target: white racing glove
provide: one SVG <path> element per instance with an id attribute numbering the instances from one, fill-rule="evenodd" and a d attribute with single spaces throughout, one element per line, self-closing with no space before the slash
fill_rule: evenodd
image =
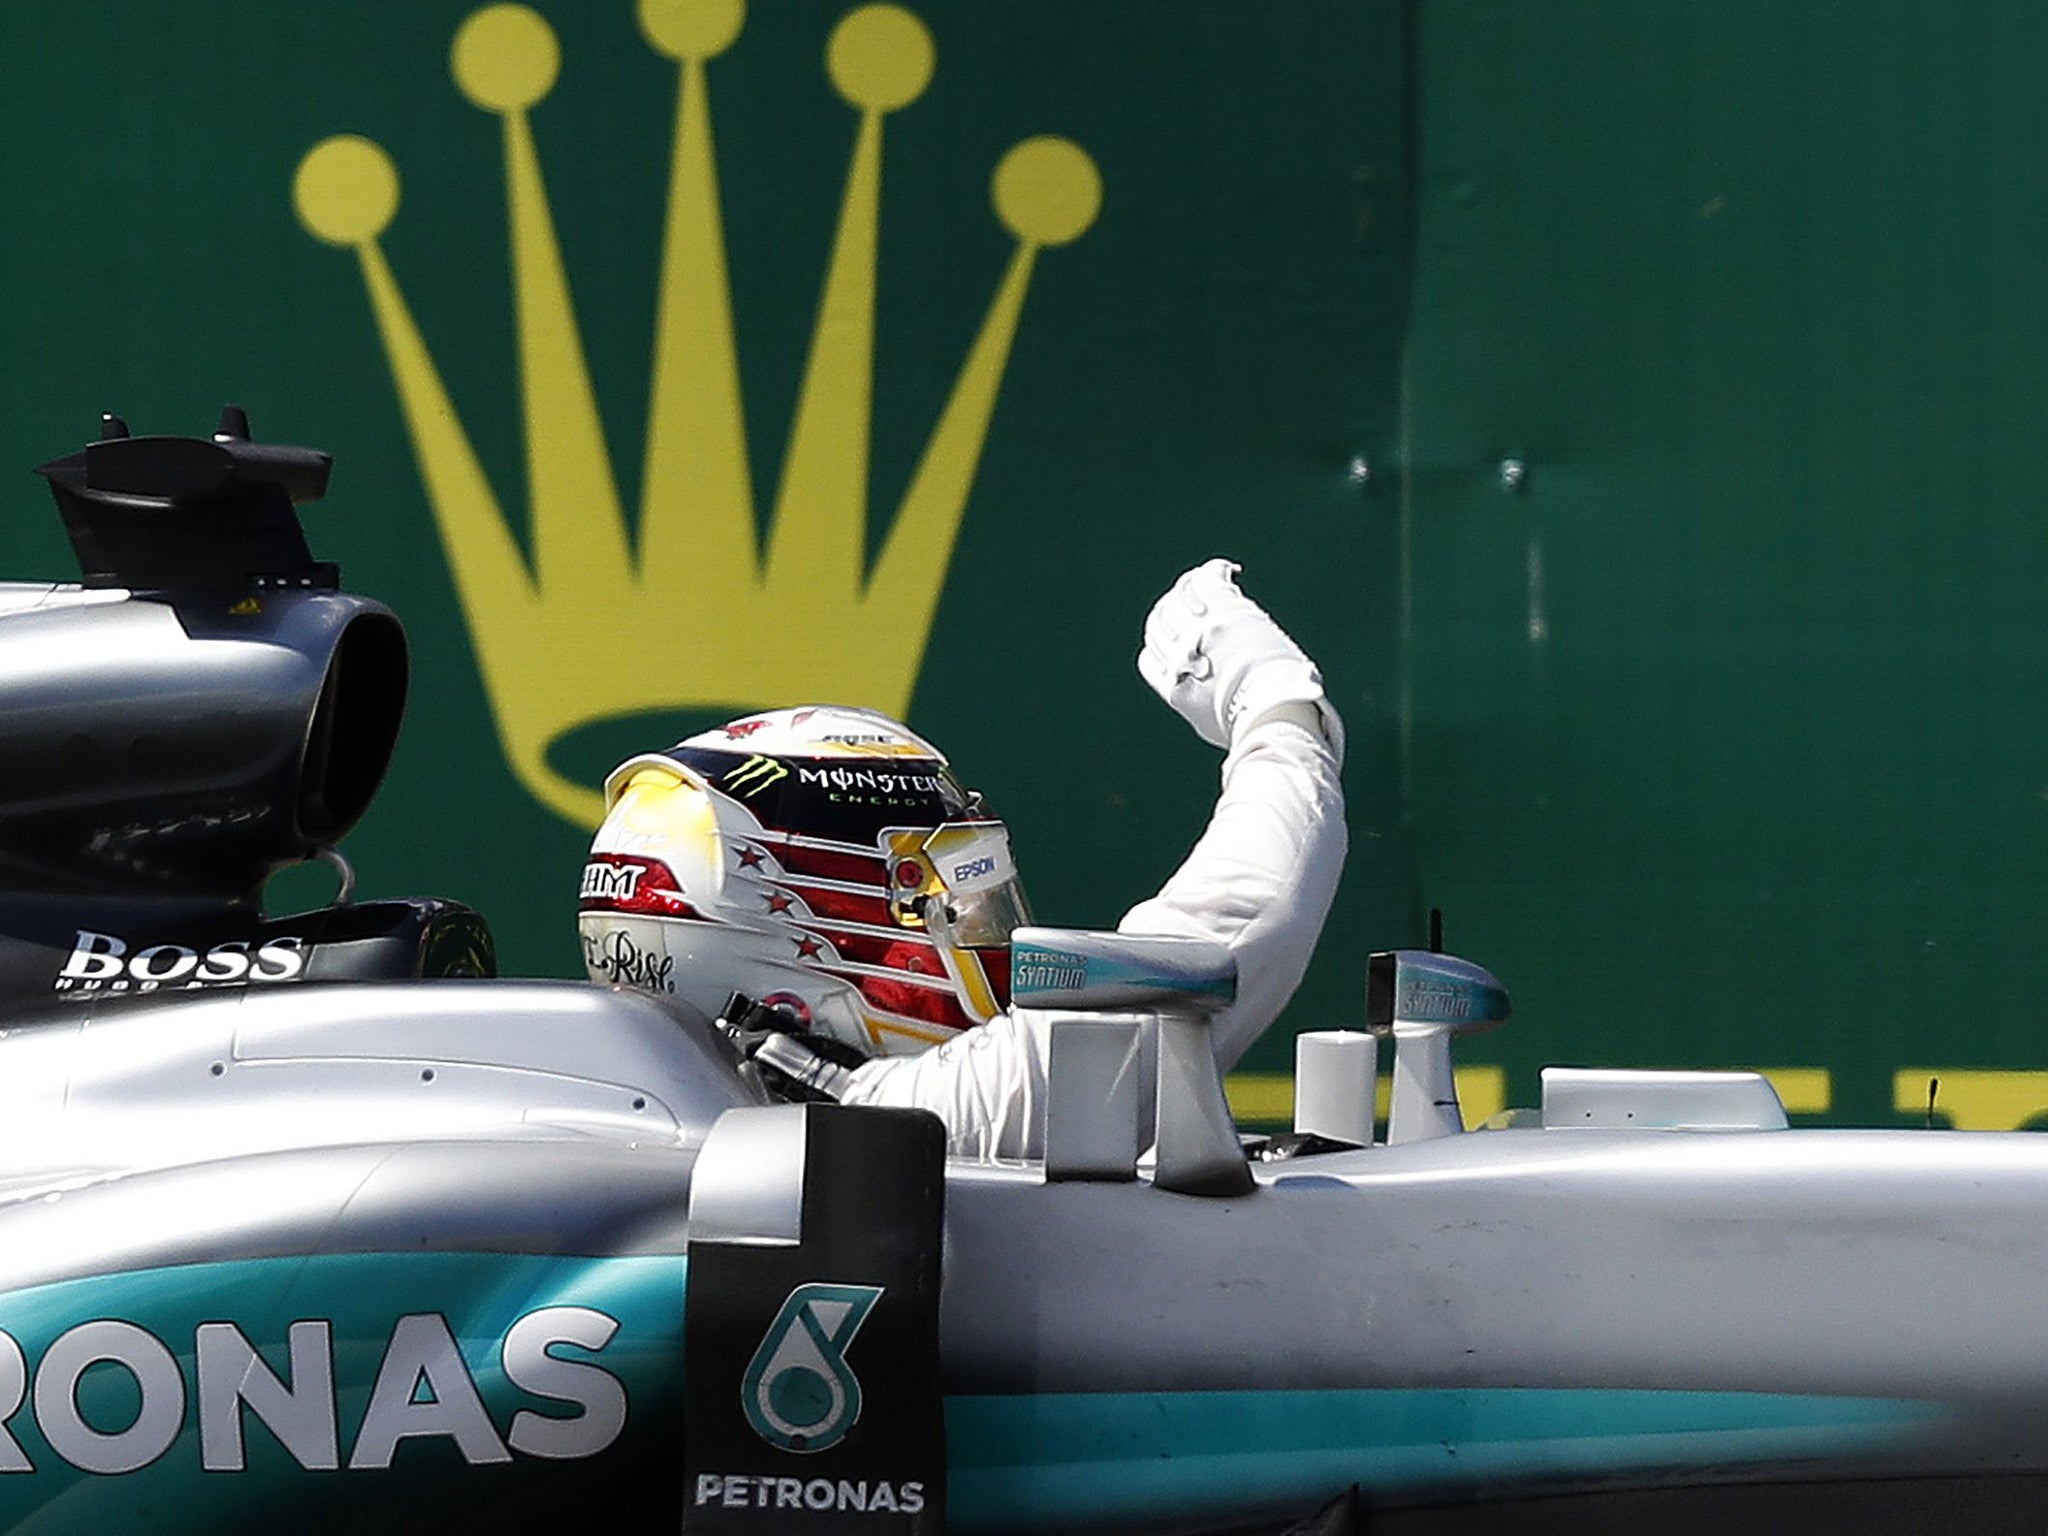
<path id="1" fill-rule="evenodd" d="M 1229 749 L 1239 731 L 1277 713 L 1318 725 L 1341 763 L 1343 752 L 1343 725 L 1325 696 L 1318 668 L 1264 610 L 1240 592 L 1234 579 L 1239 565 L 1218 557 L 1185 572 L 1155 604 L 1147 618 L 1137 664 L 1143 679 L 1208 742 Z"/>

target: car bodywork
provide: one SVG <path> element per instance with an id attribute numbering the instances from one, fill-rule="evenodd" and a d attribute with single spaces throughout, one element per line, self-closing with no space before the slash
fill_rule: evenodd
<path id="1" fill-rule="evenodd" d="M 1956 1496 L 1951 1479 L 2040 1471 L 2044 1345 L 2036 1317 L 2048 1144 L 2020 1134 L 1526 1127 L 1259 1163 L 1249 1192 L 1217 1199 L 1122 1181 L 1048 1180 L 1040 1165 L 946 1167 L 940 1300 L 947 1529 L 981 1530 L 1284 1522 L 1357 1482 L 1380 1502 L 1748 1482 L 1800 1489 L 1880 1476 Z M 802 1144 L 802 1106 L 761 1107 L 708 1031 L 632 994 L 558 982 L 331 983 L 94 1005 L 17 1024 L 0 1041 L 6 1175 L 0 1193 L 0 1515 L 99 1529 L 126 1515 L 203 1530 L 278 1518 L 349 1523 L 402 1510 L 496 1509 L 505 1522 L 631 1489 L 680 1507 L 692 1413 L 733 1414 L 686 1395 L 683 1375 L 694 1171 L 707 1141 L 750 1117 L 770 1124 L 740 1165 L 747 1199 L 773 1199 L 777 1142 Z M 553 1381 L 541 1358 L 576 1361 L 606 1377 Z M 792 1476 L 763 1445 L 741 1474 Z M 847 1361 L 867 1378 L 899 1366 L 853 1349 Z"/>
<path id="2" fill-rule="evenodd" d="M 482 923 L 449 903 L 364 904 L 269 920 L 255 895 L 269 869 L 322 852 L 367 804 L 395 733 L 402 660 L 382 611 L 295 570 L 156 586 L 82 553 L 89 584 L 0 593 L 0 704 L 20 726 L 0 839 L 0 930 L 0 1525 L 21 1530 L 544 1527 L 595 1514 L 696 1530 L 1282 1530 L 1322 1509 L 1320 1529 L 1459 1529 L 1924 1523 L 2033 1528 L 2048 1508 L 2047 1141 L 2023 1134 L 1791 1129 L 1761 1078 L 1553 1073 L 1540 1110 L 1467 1134 L 1447 1093 L 1449 1034 L 1505 1013 L 1493 979 L 1444 955 L 1375 956 L 1367 1008 L 1396 1044 L 1393 1120 L 1381 1146 L 1286 1138 L 1250 1158 L 1227 1124 L 1200 1017 L 1227 981 L 1227 957 L 1044 931 L 1034 1006 L 1060 1009 L 1045 1162 L 949 1163 L 928 1116 L 770 1101 L 708 1020 L 625 989 L 492 979 Z M 101 499 L 276 512 L 276 467 L 240 454 L 208 482 L 124 481 Z M 242 686 L 207 692 L 214 644 L 238 648 Z M 325 761 L 350 762 L 347 794 L 316 794 Z"/>

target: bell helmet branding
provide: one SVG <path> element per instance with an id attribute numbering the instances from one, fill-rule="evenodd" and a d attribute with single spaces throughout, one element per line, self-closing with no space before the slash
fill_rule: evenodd
<path id="1" fill-rule="evenodd" d="M 862 1400 L 860 1384 L 845 1360 L 845 1353 L 883 1291 L 880 1287 L 806 1282 L 792 1290 L 758 1346 L 741 1380 L 742 1403 L 747 1422 L 762 1439 L 779 1449 L 805 1454 L 825 1450 L 841 1441 L 859 1418 Z"/>
<path id="2" fill-rule="evenodd" d="M 255 944 L 247 940 L 229 940 L 202 950 L 176 943 L 158 942 L 135 949 L 125 937 L 79 928 L 72 951 L 56 975 L 54 991 L 133 992 L 296 981 L 305 968 L 305 940 L 296 936 L 277 937 Z"/>

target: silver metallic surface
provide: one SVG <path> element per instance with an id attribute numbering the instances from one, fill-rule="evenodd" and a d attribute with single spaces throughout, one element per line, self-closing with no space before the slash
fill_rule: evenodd
<path id="1" fill-rule="evenodd" d="M 835 1098 L 844 1093 L 851 1076 L 850 1069 L 826 1058 L 810 1047 L 808 1043 L 790 1034 L 774 1031 L 759 1043 L 753 1054 L 753 1062 L 759 1067 L 772 1068 L 803 1088 Z"/>
<path id="2" fill-rule="evenodd" d="M 1157 1016 L 1157 1072 L 1154 1186 L 1179 1193 L 1227 1197 L 1248 1194 L 1254 1187 L 1243 1149 L 1232 1121 L 1212 1046 L 1208 1019 L 1198 1012 L 1168 1009 Z"/>
<path id="3" fill-rule="evenodd" d="M 227 1160 L 120 1172 L 53 1172 L 37 1184 L 18 1183 L 0 1206 L 0 1292 L 69 1279 L 173 1265 L 331 1253 L 474 1252 L 610 1255 L 683 1252 L 685 1200 L 694 1153 L 680 1148 L 630 1147 L 572 1137 L 500 1138 L 489 1140 L 433 1140 L 400 1145 L 341 1145 L 245 1154 Z"/>
<path id="4" fill-rule="evenodd" d="M 133 1168 L 283 1147 L 556 1129 L 626 1141 L 697 1146 L 720 1110 L 747 1099 L 706 1030 L 686 1025 L 641 994 L 575 983 L 440 982 L 372 987 L 306 984 L 280 990 L 158 995 L 155 999 L 53 1007 L 0 1033 L 0 1187 L 56 1162 Z"/>
<path id="5" fill-rule="evenodd" d="M 1116 1184 L 1051 1178 L 1045 1166 L 953 1164 L 948 1172 L 942 1329 L 946 1391 L 959 1396 L 1302 1391 L 1617 1390 L 1871 1399 L 1925 1407 L 1929 1433 L 1885 1462 L 1887 1477 L 2048 1473 L 2048 1337 L 2038 1298 L 2048 1259 L 2048 1137 L 1920 1131 L 1552 1129 L 1486 1131 L 1257 1166 L 1241 1199 L 1186 1199 L 1162 1175 Z M 676 1018 L 642 996 L 579 984 L 438 982 L 78 1004 L 0 1034 L 0 1293 L 65 1279 L 229 1259 L 347 1253 L 682 1254 L 692 1231 L 788 1239 L 801 1212 L 801 1110 L 759 1105 L 701 1021 Z M 1598 1104 L 1644 1106 L 1726 1086 L 1630 1076 L 1585 1084 Z M 1203 1025 L 1184 1018 L 1165 1038 L 1202 1044 Z M 1787 1476 L 1784 1469 L 1730 1466 L 1716 1478 Z M 0 1398 L 22 1373 L 0 1352 Z M 1179 1083 L 1162 1086 L 1162 1116 L 1185 1097 Z M 1194 1073 L 1198 1052 L 1162 1051 Z M 85 1458 L 122 1452 L 81 1440 Z"/>
<path id="6" fill-rule="evenodd" d="M 1507 1021 L 1512 1007 L 1505 987 L 1483 967 L 1441 951 L 1408 949 L 1374 954 L 1368 959 L 1367 1024 L 1374 1031 L 1391 1034 L 1395 1042 L 1388 1129 L 1388 1144 L 1400 1144 L 1456 1134 L 1464 1130 L 1450 1059 L 1452 1038 L 1496 1029 Z"/>
<path id="7" fill-rule="evenodd" d="M 0 711 L 10 723 L 0 753 L 10 790 L 0 808 L 0 884 L 125 894 L 218 893 L 330 843 L 356 821 L 381 777 L 405 698 L 403 637 L 390 611 L 367 599 L 325 590 L 267 594 L 244 613 L 230 613 L 228 599 L 180 602 L 116 591 L 37 586 L 0 588 Z M 363 709 L 331 762 L 309 760 L 308 723 L 321 706 L 331 669 L 344 662 L 360 674 L 349 691 Z"/>
<path id="8" fill-rule="evenodd" d="M 1378 1041 L 1370 1032 L 1349 1030 L 1304 1031 L 1295 1037 L 1294 1130 L 1368 1148 L 1374 1142 Z"/>
<path id="9" fill-rule="evenodd" d="M 674 1017 L 641 995 L 572 983 L 443 983 L 319 986 L 54 1007 L 47 1016 L 0 1032 L 0 1289 L 156 1264 L 327 1251 L 681 1252 L 690 1163 L 719 1113 L 751 1099 L 702 1025 Z"/>
<path id="10" fill-rule="evenodd" d="M 792 1245 L 800 1240 L 807 1133 L 804 1107 L 795 1103 L 737 1108 L 723 1113 L 706 1139 L 693 1172 L 688 1204 L 690 1231 L 696 1240 L 745 1244 Z"/>
<path id="11" fill-rule="evenodd" d="M 1454 1035 L 1476 1034 L 1502 1026 L 1511 1015 L 1511 1003 L 1505 987 L 1486 968 L 1456 956 L 1432 950 L 1405 949 L 1376 953 L 1368 961 L 1368 1027 L 1382 1032 L 1403 1024 L 1441 1026 Z"/>
<path id="12" fill-rule="evenodd" d="M 1542 1123 L 1545 1128 L 1744 1130 L 1783 1130 L 1789 1125 L 1783 1105 L 1769 1081 L 1758 1073 L 1737 1072 L 1640 1071 L 1551 1067 L 1542 1070 Z"/>
<path id="13" fill-rule="evenodd" d="M 1399 1145 L 1457 1134 L 1465 1130 L 1452 1067 L 1450 1045 L 1455 1030 L 1442 1023 L 1419 1024 L 1403 1021 L 1393 1026 L 1394 1053 L 1388 1122 L 1388 1145 Z"/>
<path id="14" fill-rule="evenodd" d="M 1046 1179 L 1098 1179 L 1128 1181 L 1134 1178 L 1144 1137 L 1140 1121 L 1145 1110 L 1140 1020 L 1129 1015 L 1074 1013 L 1054 1014 L 1050 1034 L 1045 1143 Z"/>
<path id="15" fill-rule="evenodd" d="M 1042 1168 L 954 1165 L 949 1178 L 947 1365 L 956 1390 L 977 1392 L 1404 1385 L 1600 1385 L 1941 1397 L 1971 1403 L 2048 1398 L 2048 1330 L 2037 1325 L 2039 1275 L 2048 1271 L 2048 1138 L 1939 1132 L 1545 1130 L 1494 1131 L 1262 1166 L 1246 1199 L 1192 1202 L 1153 1186 L 1047 1181 Z M 1 1285 L 206 1257 L 416 1246 L 554 1252 L 680 1251 L 691 1163 L 721 1114 L 750 1101 L 711 1041 L 638 996 L 575 984 L 443 983 L 201 998 L 72 1014 L 0 1035 Z M 759 1189 L 791 1187 L 795 1153 L 772 1140 L 735 1160 Z M 728 1123 L 775 1122 L 789 1110 L 754 1108 Z"/>
<path id="16" fill-rule="evenodd" d="M 1505 1130 L 1259 1166 L 1257 1193 L 1238 1202 L 1183 1201 L 1140 1187 L 1042 1183 L 1032 1171 L 955 1166 L 949 1184 L 948 1371 L 956 1390 L 985 1392 L 1324 1388 L 1585 1386 L 1860 1395 L 1946 1400 L 1987 1413 L 1997 1404 L 2030 1403 L 2033 1464 L 2048 1465 L 2048 1328 L 2039 1323 L 2038 1278 L 2048 1264 L 2048 1138 L 1947 1132 L 1801 1131 L 1730 1133 Z"/>
<path id="17" fill-rule="evenodd" d="M 1024 926 L 1012 933 L 1011 994 L 1014 1005 L 1037 1008 L 1087 1010 L 1160 1007 L 1213 1012 L 1228 1006 L 1236 996 L 1236 963 L 1227 947 L 1199 939 L 1114 933 L 1106 931 Z"/>

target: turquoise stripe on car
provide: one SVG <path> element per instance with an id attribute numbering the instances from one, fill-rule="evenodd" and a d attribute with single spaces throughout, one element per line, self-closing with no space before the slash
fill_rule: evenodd
<path id="1" fill-rule="evenodd" d="M 948 1398 L 949 1529 L 984 1532 L 1264 1509 L 1299 1512 L 1357 1482 L 1371 1489 L 1416 1488 L 1858 1454 L 1904 1445 L 1943 1414 L 1938 1405 L 1896 1400 L 1721 1392 L 1579 1389 L 1466 1389 L 1064 1394 Z"/>
<path id="2" fill-rule="evenodd" d="M 1945 1416 L 1939 1404 L 1866 1398 L 1628 1390 L 1472 1389 L 1172 1392 L 962 1396 L 947 1399 L 949 1530 L 968 1533 L 1302 1512 L 1350 1484 L 1389 1490 L 1874 1454 L 1906 1445 Z M 394 1318 L 434 1310 L 446 1317 L 477 1388 L 502 1431 L 519 1408 L 559 1412 L 559 1406 L 524 1396 L 504 1376 L 498 1348 L 513 1319 L 540 1305 L 592 1305 L 619 1319 L 621 1329 L 599 1358 L 626 1386 L 632 1414 L 607 1466 L 651 1456 L 681 1472 L 681 1322 L 687 1263 L 681 1256 L 611 1257 L 412 1253 L 302 1256 L 181 1266 L 54 1283 L 0 1296 L 0 1324 L 22 1344 L 31 1368 L 58 1333 L 85 1317 L 121 1317 L 141 1324 L 168 1346 L 191 1390 L 193 1329 L 206 1319 L 234 1319 L 282 1371 L 280 1342 L 293 1318 L 332 1319 L 341 1451 L 351 1445 Z M 171 1451 L 144 1471 L 120 1478 L 81 1475 L 53 1454 L 25 1403 L 5 1421 L 38 1473 L 0 1479 L 0 1525 L 47 1518 L 57 1526 L 102 1530 L 142 1501 L 156 1530 L 201 1532 L 242 1521 L 274 1502 L 282 1509 L 317 1484 L 327 1502 L 377 1495 L 368 1473 L 301 1473 L 267 1429 L 250 1427 L 246 1475 L 202 1473 L 191 1413 Z M 527 1456 L 500 1468 L 466 1469 L 444 1444 L 408 1446 L 400 1469 L 412 1508 L 456 1512 L 475 1489 L 531 1478 L 538 1489 L 556 1470 Z M 132 1383 L 116 1370 L 81 1387 L 113 1429 L 133 1418 Z"/>

